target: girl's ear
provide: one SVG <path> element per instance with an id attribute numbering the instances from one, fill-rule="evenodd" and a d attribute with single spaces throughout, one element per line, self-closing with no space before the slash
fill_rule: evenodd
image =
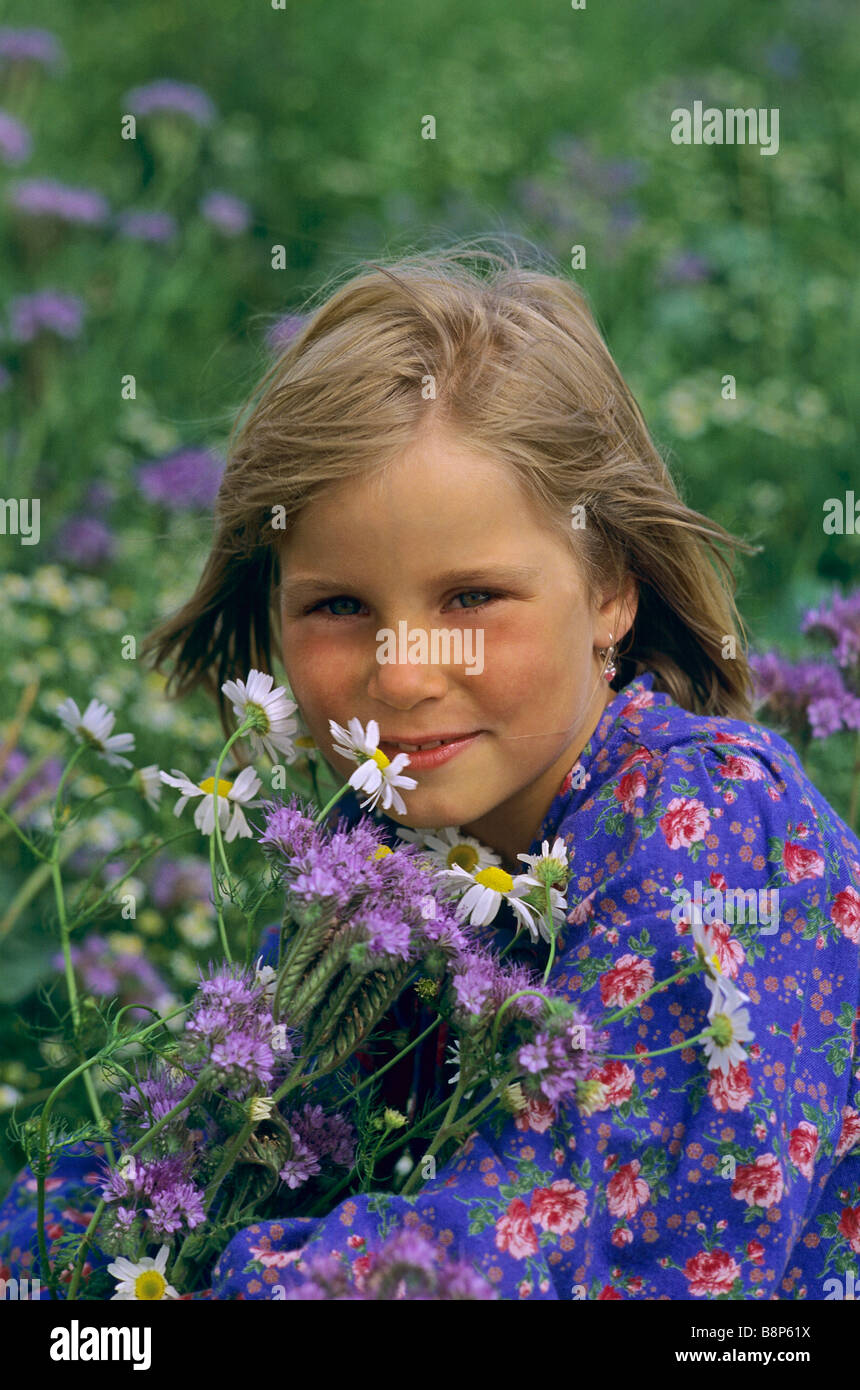
<path id="1" fill-rule="evenodd" d="M 595 626 L 595 640 L 598 646 L 607 647 L 613 644 L 617 645 L 632 627 L 638 607 L 638 586 L 634 578 L 628 574 L 621 588 L 606 597 L 598 610 L 598 620 Z"/>

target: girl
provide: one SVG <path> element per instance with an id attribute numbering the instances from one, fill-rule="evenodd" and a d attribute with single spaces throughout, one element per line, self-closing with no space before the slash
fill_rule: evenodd
<path id="1" fill-rule="evenodd" d="M 412 1198 L 356 1196 L 323 1218 L 268 1222 L 233 1237 L 215 1269 L 215 1297 L 265 1298 L 295 1282 L 302 1246 L 370 1263 L 383 1233 L 403 1224 L 474 1264 L 506 1299 L 826 1298 L 825 1280 L 856 1265 L 860 1244 L 860 1107 L 855 1046 L 860 928 L 860 843 L 807 779 L 787 742 L 751 719 L 749 679 L 724 551 L 748 548 L 683 503 L 576 286 L 499 258 L 485 276 L 454 252 L 374 268 L 340 286 L 274 363 L 236 437 L 218 500 L 216 541 L 194 597 L 151 640 L 157 663 L 170 663 L 177 693 L 280 663 L 314 742 L 344 781 L 355 768 L 332 749 L 329 721 L 376 720 L 387 758 L 406 751 L 417 786 L 381 821 L 391 839 L 441 840 L 465 888 L 483 888 L 472 923 L 501 946 L 513 941 L 513 920 L 503 896 L 525 856 L 566 855 L 572 873 L 549 981 L 595 1015 L 610 1013 L 608 1054 L 577 1107 L 527 1103 L 502 1127 L 485 1126 Z M 676 972 L 691 930 L 727 982 L 717 987 L 701 972 L 670 985 L 625 1014 L 624 1007 Z M 450 634 L 446 660 L 386 660 L 386 634 Z M 541 941 L 520 955 L 544 969 L 548 947 Z M 717 1019 L 720 1036 L 683 1046 Z M 456 654 L 475 650 L 481 635 L 480 672 Z M 428 1082 L 427 1046 L 415 1069 Z"/>

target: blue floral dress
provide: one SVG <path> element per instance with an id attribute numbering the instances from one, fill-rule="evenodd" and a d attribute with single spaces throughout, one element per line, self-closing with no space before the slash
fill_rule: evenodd
<path id="1" fill-rule="evenodd" d="M 302 1254 L 336 1252 L 352 1264 L 359 1288 L 383 1239 L 398 1227 L 411 1227 L 450 1255 L 470 1261 L 504 1299 L 826 1299 L 857 1275 L 860 1258 L 860 1059 L 857 1047 L 860 923 L 860 843 L 804 774 L 790 745 L 762 725 L 694 715 L 655 690 L 648 672 L 615 695 L 575 767 L 566 775 L 529 853 L 560 836 L 571 856 L 568 908 L 550 981 L 596 1018 L 617 1012 L 657 982 L 675 975 L 688 955 L 691 903 L 697 905 L 722 972 L 746 995 L 752 1034 L 740 1056 L 716 1066 L 700 1043 L 683 1044 L 706 1028 L 711 997 L 701 972 L 677 981 L 610 1025 L 608 1058 L 594 1065 L 592 1094 L 586 1107 L 534 1103 L 505 1122 L 486 1122 L 414 1198 L 377 1193 L 351 1197 L 324 1217 L 261 1222 L 235 1235 L 214 1267 L 212 1295 L 220 1299 L 276 1299 L 302 1279 Z M 13 1273 L 34 1261 L 33 1182 L 24 1174 L 0 1210 L 0 1257 Z M 92 1209 L 93 1158 L 67 1156 L 55 1173 L 49 1220 L 58 1230 Z M 437 1074 L 424 1084 L 450 1086 L 436 1038 L 408 1066 Z M 495 942 L 510 940 L 510 924 L 501 917 L 483 930 Z"/>

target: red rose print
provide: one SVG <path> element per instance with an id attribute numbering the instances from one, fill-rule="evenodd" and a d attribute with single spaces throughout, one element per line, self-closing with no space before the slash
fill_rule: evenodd
<path id="1" fill-rule="evenodd" d="M 517 1129 L 543 1133 L 554 1123 L 557 1116 L 557 1110 L 553 1103 L 542 1097 L 537 1098 L 527 1097 L 526 1109 L 518 1114 L 515 1121 Z"/>
<path id="2" fill-rule="evenodd" d="M 740 1278 L 741 1272 L 733 1257 L 723 1250 L 715 1249 L 710 1251 L 705 1250 L 687 1260 L 684 1270 L 685 1275 L 689 1282 L 689 1293 L 694 1296 L 702 1296 L 722 1294 L 730 1291 L 736 1279 Z"/>
<path id="3" fill-rule="evenodd" d="M 669 804 L 665 813 L 659 820 L 668 848 L 673 849 L 682 847 L 687 848 L 695 842 L 704 839 L 710 825 L 710 818 L 706 808 L 702 802 L 695 798 L 675 797 Z"/>
<path id="4" fill-rule="evenodd" d="M 831 906 L 830 913 L 831 920 L 839 927 L 845 937 L 855 944 L 860 944 L 860 894 L 850 885 L 837 893 Z"/>
<path id="5" fill-rule="evenodd" d="M 614 1229 L 610 1238 L 613 1245 L 620 1248 L 625 1246 L 633 1241 L 633 1233 L 629 1227 L 621 1226 Z"/>
<path id="6" fill-rule="evenodd" d="M 710 886 L 723 892 L 727 889 L 728 885 L 726 879 L 722 873 L 715 872 L 711 872 L 709 876 L 709 882 Z"/>
<path id="7" fill-rule="evenodd" d="M 523 1259 L 536 1253 L 538 1249 L 538 1238 L 528 1208 L 521 1197 L 512 1199 L 505 1214 L 497 1220 L 495 1241 L 497 1248 L 509 1254 L 512 1258 Z"/>
<path id="8" fill-rule="evenodd" d="M 763 1264 L 765 1253 L 765 1248 L 759 1241 L 751 1240 L 747 1245 L 746 1252 L 749 1259 L 756 1264 Z"/>
<path id="9" fill-rule="evenodd" d="M 793 842 L 786 841 L 783 852 L 783 864 L 791 883 L 796 883 L 802 880 L 823 876 L 825 866 L 824 858 L 815 851 Z"/>
<path id="10" fill-rule="evenodd" d="M 530 1209 L 532 1221 L 540 1225 L 543 1230 L 561 1235 L 575 1232 L 585 1216 L 586 1202 L 585 1193 L 567 1180 L 559 1180 L 552 1183 L 549 1188 L 536 1188 L 532 1195 Z"/>
<path id="11" fill-rule="evenodd" d="M 625 774 L 620 780 L 614 791 L 614 795 L 621 805 L 623 810 L 628 813 L 636 813 L 636 799 L 644 796 L 646 789 L 646 780 L 642 770 L 636 769 Z"/>
<path id="12" fill-rule="evenodd" d="M 640 763 L 644 764 L 649 762 L 653 759 L 653 755 L 650 750 L 643 748 L 638 748 L 621 762 L 618 770 L 623 774 L 627 772 L 633 767 Z"/>
<path id="13" fill-rule="evenodd" d="M 760 764 L 748 756 L 731 754 L 723 760 L 722 767 L 723 774 L 726 778 L 748 780 L 763 780 L 764 772 Z"/>
<path id="14" fill-rule="evenodd" d="M 860 1112 L 849 1106 L 842 1106 L 842 1127 L 836 1149 L 836 1156 L 840 1158 L 853 1149 L 860 1140 Z"/>
<path id="15" fill-rule="evenodd" d="M 778 1158 L 773 1154 L 760 1155 L 753 1163 L 738 1166 L 731 1188 L 732 1197 L 743 1201 L 749 1206 L 761 1206 L 767 1208 L 778 1203 L 783 1193 L 783 1179 Z"/>
<path id="16" fill-rule="evenodd" d="M 721 972 L 731 978 L 735 978 L 745 959 L 745 952 L 740 942 L 731 936 L 731 927 L 723 921 L 717 921 L 709 925 L 708 931 L 714 954 L 716 954 Z"/>
<path id="17" fill-rule="evenodd" d="M 860 1253 L 860 1206 L 852 1207 L 846 1206 L 842 1211 L 837 1227 L 838 1232 L 847 1239 L 852 1250 L 856 1253 Z"/>
<path id="18" fill-rule="evenodd" d="M 601 1290 L 597 1297 L 597 1301 L 615 1301 L 623 1299 L 623 1294 L 612 1286 L 607 1284 Z"/>
<path id="19" fill-rule="evenodd" d="M 615 1060 L 607 1063 L 597 1074 L 597 1078 L 604 1087 L 606 1104 L 605 1108 L 622 1104 L 630 1099 L 635 1078 L 632 1068 L 625 1061 Z"/>
<path id="20" fill-rule="evenodd" d="M 623 718 L 639 710 L 651 707 L 653 703 L 654 697 L 653 693 L 648 691 L 642 691 L 631 697 L 631 699 L 626 703 L 621 712 Z"/>
<path id="21" fill-rule="evenodd" d="M 626 954 L 618 960 L 617 964 L 600 978 L 600 989 L 601 999 L 604 1006 L 625 1006 L 646 992 L 654 983 L 654 972 L 651 963 L 633 954 Z"/>
<path id="22" fill-rule="evenodd" d="M 633 1160 L 629 1163 L 622 1165 L 608 1182 L 606 1192 L 608 1209 L 613 1216 L 629 1219 L 636 1214 L 640 1206 L 650 1200 L 650 1188 L 645 1180 L 637 1176 L 640 1168 L 639 1160 Z"/>
<path id="23" fill-rule="evenodd" d="M 804 1176 L 811 1179 L 814 1171 L 814 1158 L 819 1146 L 819 1135 L 817 1127 L 810 1122 L 804 1121 L 791 1131 L 789 1143 L 789 1156 L 791 1160 Z"/>
<path id="24" fill-rule="evenodd" d="M 567 922 L 576 925 L 581 925 L 593 915 L 593 901 L 597 890 L 593 890 L 573 908 L 567 917 Z"/>
<path id="25" fill-rule="evenodd" d="M 708 1095 L 717 1111 L 743 1111 L 753 1098 L 753 1088 L 746 1062 L 742 1061 L 729 1068 L 727 1075 L 717 1068 L 709 1073 Z"/>

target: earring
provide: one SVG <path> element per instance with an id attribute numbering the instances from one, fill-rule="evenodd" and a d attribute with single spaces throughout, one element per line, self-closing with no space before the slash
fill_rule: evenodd
<path id="1" fill-rule="evenodd" d="M 602 673 L 603 677 L 608 683 L 612 681 L 617 673 L 615 661 L 617 653 L 615 645 L 611 644 L 609 648 L 599 649 L 599 655 L 601 659 L 605 664 L 604 669 Z M 610 640 L 613 636 L 610 632 Z"/>

